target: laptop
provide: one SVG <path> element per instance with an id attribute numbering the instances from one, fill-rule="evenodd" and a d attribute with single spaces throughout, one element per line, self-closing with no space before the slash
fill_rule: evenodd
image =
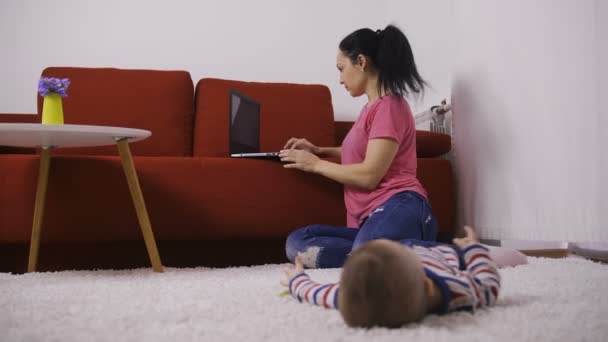
<path id="1" fill-rule="evenodd" d="M 231 89 L 229 94 L 230 98 L 230 104 L 229 117 L 230 121 L 229 138 L 230 157 L 239 158 L 247 158 L 272 159 L 279 160 L 278 152 L 261 152 L 259 147 L 260 141 L 260 104 L 248 97 L 240 93 L 233 89 Z"/>

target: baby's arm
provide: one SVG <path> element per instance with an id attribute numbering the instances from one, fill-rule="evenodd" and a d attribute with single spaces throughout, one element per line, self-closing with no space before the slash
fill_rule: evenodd
<path id="1" fill-rule="evenodd" d="M 321 306 L 328 308 L 336 309 L 338 305 L 337 299 L 338 295 L 339 284 L 335 283 L 323 284 L 318 283 L 310 279 L 309 275 L 305 273 L 300 273 L 291 280 L 289 284 L 289 291 L 292 296 L 300 302 L 306 302 L 310 304 Z"/>
<path id="2" fill-rule="evenodd" d="M 454 239 L 454 243 L 460 247 L 462 252 L 464 261 L 466 266 L 466 272 L 471 279 L 470 283 L 473 287 L 477 300 L 476 306 L 492 306 L 496 301 L 500 287 L 500 277 L 496 265 L 490 257 L 488 249 L 479 244 L 473 230 L 469 227 L 464 227 L 467 234 L 466 238 L 458 239 Z"/>
<path id="3" fill-rule="evenodd" d="M 497 299 L 500 287 L 500 277 L 495 264 L 489 256 L 488 249 L 477 243 L 467 247 L 462 251 L 468 274 L 474 279 L 471 282 L 475 292 L 478 301 L 476 306 L 493 306 Z"/>
<path id="4" fill-rule="evenodd" d="M 337 283 L 321 284 L 312 281 L 309 276 L 304 272 L 303 265 L 301 258 L 297 257 L 295 261 L 295 266 L 287 268 L 285 271 L 285 277 L 281 282 L 284 286 L 288 286 L 289 294 L 300 302 L 306 302 L 315 305 L 336 309 L 337 307 L 338 290 L 339 286 Z"/>

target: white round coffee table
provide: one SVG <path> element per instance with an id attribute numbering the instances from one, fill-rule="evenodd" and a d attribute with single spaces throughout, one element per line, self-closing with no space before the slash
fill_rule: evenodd
<path id="1" fill-rule="evenodd" d="M 151 135 L 150 131 L 138 129 L 120 127 L 64 124 L 63 125 L 19 123 L 0 123 L 0 145 L 20 147 L 41 147 L 40 164 L 36 194 L 28 267 L 28 272 L 35 271 L 37 262 L 41 228 L 50 162 L 50 152 L 53 147 L 85 147 L 117 144 L 123 167 L 128 183 L 151 263 L 155 272 L 163 272 L 162 265 L 136 172 L 129 147 L 129 143 L 147 138 Z"/>

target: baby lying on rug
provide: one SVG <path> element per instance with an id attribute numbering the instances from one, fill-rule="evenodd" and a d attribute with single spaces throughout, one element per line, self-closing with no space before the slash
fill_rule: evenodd
<path id="1" fill-rule="evenodd" d="M 454 246 L 425 241 L 413 240 L 392 241 L 384 239 L 370 241 L 353 252 L 346 261 L 338 284 L 320 284 L 315 282 L 304 272 L 302 260 L 298 256 L 295 266 L 285 270 L 285 277 L 281 283 L 289 288 L 289 293 L 300 302 L 304 301 L 316 305 L 337 309 L 347 324 L 354 327 L 371 327 L 375 326 L 396 327 L 421 320 L 426 314 L 433 313 L 441 314 L 457 310 L 470 310 L 493 305 L 497 299 L 500 287 L 500 275 L 487 247 L 479 244 L 473 229 L 465 227 L 466 237 L 453 240 Z M 503 266 L 526 263 L 525 257 L 521 258 L 514 249 L 515 255 L 504 254 L 504 249 L 494 249 L 502 252 L 500 262 Z"/>

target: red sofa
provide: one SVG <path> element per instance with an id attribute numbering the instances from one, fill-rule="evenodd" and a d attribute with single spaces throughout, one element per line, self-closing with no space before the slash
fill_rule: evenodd
<path id="1" fill-rule="evenodd" d="M 353 122 L 334 122 L 330 93 L 327 87 L 320 85 L 245 82 L 202 78 L 194 88 L 189 72 L 177 71 L 52 67 L 44 70 L 42 76 L 69 77 L 73 82 L 63 103 L 65 123 L 103 125 L 139 128 L 153 131 L 150 138 L 130 145 L 162 261 L 165 266 L 223 266 L 285 261 L 283 244 L 288 232 L 302 226 L 315 223 L 344 225 L 345 217 L 341 185 L 316 175 L 285 169 L 276 161 L 233 159 L 228 157 L 228 92 L 233 88 L 261 102 L 261 149 L 278 151 L 290 136 L 305 137 L 322 146 L 339 144 Z M 53 150 L 42 230 L 38 270 L 141 267 L 150 265 L 116 147 L 106 146 L 89 148 L 60 148 Z M 21 272 L 26 269 L 39 159 L 35 150 L 0 145 L 0 272 Z M 452 174 L 449 161 L 438 157 L 451 149 L 449 136 L 419 131 L 417 135 L 418 167 L 419 177 L 429 193 L 430 201 L 438 218 L 441 239 L 449 239 L 453 235 L 455 206 Z M 40 122 L 40 115 L 0 114 L 0 122 Z M 40 114 L 42 102 L 38 96 L 38 110 Z"/>

